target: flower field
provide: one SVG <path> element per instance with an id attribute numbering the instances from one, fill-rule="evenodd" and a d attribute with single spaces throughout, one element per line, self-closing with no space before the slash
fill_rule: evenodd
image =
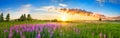
<path id="1" fill-rule="evenodd" d="M 40 22 L 17 22 L 19 23 L 15 22 L 1 22 L 0 25 L 1 26 L 0 29 L 0 38 L 120 38 L 120 23 L 118 22 L 100 22 L 96 23 L 90 22 L 74 22 L 76 23 L 71 22 L 65 23 L 66 22 L 62 23 L 63 22 L 58 23 L 54 22 L 55 23 Z"/>

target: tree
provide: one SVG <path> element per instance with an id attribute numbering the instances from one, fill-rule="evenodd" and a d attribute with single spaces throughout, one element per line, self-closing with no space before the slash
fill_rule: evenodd
<path id="1" fill-rule="evenodd" d="M 26 14 L 23 15 L 23 20 L 24 20 L 28 19 L 26 18 Z"/>
<path id="2" fill-rule="evenodd" d="M 10 21 L 10 14 L 8 13 L 6 17 L 6 21 Z"/>
<path id="3" fill-rule="evenodd" d="M 24 21 L 24 16 L 23 13 L 20 17 L 19 21 L 20 19 L 20 21 Z"/>
<path id="4" fill-rule="evenodd" d="M 19 21 L 24 21 L 29 20 L 27 21 L 32 20 L 32 18 L 30 14 L 29 13 L 26 18 L 26 15 L 27 14 L 22 14 L 20 17 Z"/>
<path id="5" fill-rule="evenodd" d="M 30 14 L 27 15 L 27 20 L 30 20 L 28 21 L 32 20 L 32 18 Z"/>
<path id="6" fill-rule="evenodd" d="M 56 19 L 54 19 L 50 21 L 54 22 L 57 22 L 59 20 Z"/>
<path id="7" fill-rule="evenodd" d="M 101 17 L 100 19 L 99 17 L 99 21 L 102 21 Z"/>
<path id="8" fill-rule="evenodd" d="M 3 13 L 1 13 L 0 17 L 0 21 L 4 21 Z"/>

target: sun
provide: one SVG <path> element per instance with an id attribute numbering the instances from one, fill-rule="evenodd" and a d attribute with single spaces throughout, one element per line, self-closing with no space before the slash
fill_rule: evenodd
<path id="1" fill-rule="evenodd" d="M 62 15 L 64 16 L 61 16 L 61 21 L 67 21 L 68 20 L 66 16 Z"/>
<path id="2" fill-rule="evenodd" d="M 67 21 L 67 18 L 66 17 L 62 17 L 61 20 L 63 21 Z"/>

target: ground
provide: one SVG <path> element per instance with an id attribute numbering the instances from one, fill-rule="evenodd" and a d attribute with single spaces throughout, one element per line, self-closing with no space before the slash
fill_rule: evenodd
<path id="1" fill-rule="evenodd" d="M 0 22 L 0 38 L 41 38 L 39 37 L 44 38 L 120 38 L 120 22 L 116 22 L 102 21 L 88 21 L 74 22 L 51 22 L 37 21 L 24 21 L 18 22 L 15 21 L 11 22 Z M 28 27 L 32 28 L 31 30 L 33 31 L 26 30 L 28 31 L 23 31 L 22 31 L 23 29 L 23 27 L 27 27 L 25 28 L 28 29 Z M 42 31 L 38 32 L 40 31 L 36 31 L 36 28 L 37 29 L 41 29 L 42 28 Z M 9 36 L 11 33 L 12 30 L 12 37 Z M 17 28 L 15 29 L 9 30 L 12 28 Z M 19 30 L 17 33 L 16 29 Z M 35 30 L 32 30 L 32 29 L 35 28 L 35 29 Z M 22 36 L 21 34 L 21 30 L 22 32 Z M 43 25 L 45 27 L 42 27 Z"/>

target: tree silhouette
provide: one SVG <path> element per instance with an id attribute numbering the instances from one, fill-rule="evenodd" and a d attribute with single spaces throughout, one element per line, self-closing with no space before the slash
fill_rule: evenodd
<path id="1" fill-rule="evenodd" d="M 0 21 L 4 21 L 3 13 L 1 13 L 0 16 Z"/>
<path id="2" fill-rule="evenodd" d="M 24 16 L 23 13 L 20 17 L 19 21 L 20 19 L 20 21 L 24 21 Z"/>
<path id="3" fill-rule="evenodd" d="M 30 14 L 29 13 L 26 18 L 26 15 L 27 14 L 22 14 L 20 17 L 19 21 L 24 21 L 28 20 L 28 21 L 32 20 L 32 18 Z"/>
<path id="4" fill-rule="evenodd" d="M 6 21 L 10 21 L 10 14 L 8 13 L 6 17 Z"/>
<path id="5" fill-rule="evenodd" d="M 101 17 L 100 19 L 99 17 L 99 21 L 102 21 Z"/>
<path id="6" fill-rule="evenodd" d="M 28 21 L 32 20 L 32 18 L 30 14 L 27 15 L 27 19 Z"/>
<path id="7" fill-rule="evenodd" d="M 57 22 L 58 20 L 57 19 L 53 19 L 52 22 Z"/>
<path id="8" fill-rule="evenodd" d="M 23 20 L 24 20 L 28 19 L 26 18 L 26 14 L 23 15 Z"/>

